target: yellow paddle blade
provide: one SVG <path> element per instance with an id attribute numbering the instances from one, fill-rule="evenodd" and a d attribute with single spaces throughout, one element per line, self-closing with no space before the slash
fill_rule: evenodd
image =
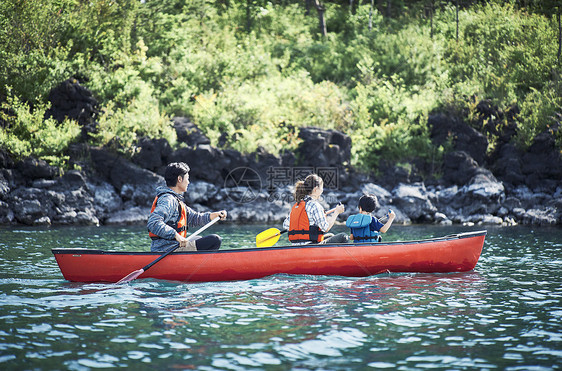
<path id="1" fill-rule="evenodd" d="M 274 245 L 279 239 L 281 234 L 280 230 L 276 228 L 271 228 L 269 229 L 264 231 L 260 233 L 256 236 L 256 246 L 259 247 L 270 247 Z"/>

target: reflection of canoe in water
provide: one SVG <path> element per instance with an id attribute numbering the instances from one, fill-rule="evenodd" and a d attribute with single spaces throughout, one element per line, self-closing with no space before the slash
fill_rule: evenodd
<path id="1" fill-rule="evenodd" d="M 190 282 L 222 281 L 255 279 L 275 274 L 331 275 L 357 277 L 374 275 L 385 272 L 423 272 L 428 273 L 469 271 L 474 268 L 480 256 L 487 231 L 477 231 L 430 239 L 413 241 L 349 244 L 308 245 L 193 252 L 180 252 L 169 255 L 139 277 Z M 116 282 L 133 271 L 146 265 L 157 258 L 161 253 L 143 252 L 114 252 L 86 249 L 52 249 L 53 253 L 65 279 L 70 281 L 85 282 Z"/>

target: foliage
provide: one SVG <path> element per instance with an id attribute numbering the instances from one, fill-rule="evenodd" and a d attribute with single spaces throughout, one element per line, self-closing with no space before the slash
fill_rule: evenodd
<path id="1" fill-rule="evenodd" d="M 562 127 L 556 130 L 556 123 L 560 121 L 560 116 L 562 112 L 562 85 L 560 82 L 557 86 L 549 87 L 540 91 L 534 89 L 527 95 L 525 100 L 521 105 L 521 113 L 519 117 L 520 123 L 517 138 L 518 143 L 521 147 L 526 148 L 531 144 L 534 137 L 544 131 L 549 130 L 556 133 L 557 146 L 562 149 Z"/>
<path id="2" fill-rule="evenodd" d="M 106 106 L 104 111 L 99 119 L 98 132 L 92 135 L 95 144 L 112 147 L 130 156 L 134 154 L 136 150 L 136 145 L 140 137 L 145 136 L 153 138 L 157 138 L 161 137 L 167 139 L 172 146 L 177 142 L 176 134 L 168 117 L 164 114 L 160 112 L 158 102 L 150 93 L 149 89 L 142 89 L 130 102 L 126 107 L 116 107 L 112 101 Z"/>
<path id="3" fill-rule="evenodd" d="M 32 109 L 27 103 L 21 101 L 18 97 L 11 94 L 9 89 L 7 99 L 3 104 L 0 113 L 0 120 L 4 121 L 6 126 L 0 130 L 0 146 L 8 150 L 14 158 L 21 159 L 30 156 L 45 160 L 54 165 L 63 166 L 69 160 L 68 156 L 61 155 L 71 143 L 77 139 L 80 134 L 80 127 L 75 121 L 67 120 L 60 124 L 52 118 L 45 119 L 45 113 L 49 107 L 43 104 L 39 104 Z"/>
<path id="4" fill-rule="evenodd" d="M 516 104 L 520 107 L 518 141 L 523 146 L 529 145 L 536 134 L 546 130 L 561 110 L 560 68 L 557 59 L 557 20 L 549 14 L 561 9 L 553 2 L 517 2 L 489 1 L 461 1 L 458 41 L 455 3 L 443 1 L 423 2 L 404 0 L 381 3 L 359 2 L 323 1 L 328 35 L 320 35 L 316 10 L 311 6 L 308 14 L 302 1 L 213 0 L 94 0 L 86 2 L 74 0 L 6 0 L 0 3 L 0 99 L 11 112 L 25 111 L 23 100 L 36 108 L 28 113 L 39 115 L 49 92 L 57 83 L 73 76 L 87 86 L 101 104 L 98 132 L 89 139 L 93 144 L 113 146 L 126 154 L 134 154 L 138 137 L 166 137 L 173 146 L 176 138 L 168 118 L 175 115 L 190 116 L 215 145 L 250 153 L 260 147 L 274 154 L 298 147 L 298 128 L 308 126 L 341 130 L 353 137 L 352 164 L 374 170 L 385 160 L 406 163 L 415 158 L 437 161 L 445 149 L 432 146 L 427 127 L 428 112 L 451 105 L 473 106 L 475 97 L 487 98 L 502 109 Z M 13 116 L 3 134 L 4 145 L 16 140 L 6 134 L 16 126 Z M 22 101 L 9 98 L 8 84 Z"/>

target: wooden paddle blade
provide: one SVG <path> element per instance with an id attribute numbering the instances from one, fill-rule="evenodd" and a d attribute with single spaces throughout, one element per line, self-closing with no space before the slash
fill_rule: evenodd
<path id="1" fill-rule="evenodd" d="M 280 230 L 276 228 L 271 228 L 269 229 L 264 231 L 260 233 L 256 236 L 256 246 L 259 247 L 270 247 L 274 245 L 279 239 L 281 234 Z"/>
<path id="2" fill-rule="evenodd" d="M 144 273 L 144 269 L 142 267 L 141 269 L 134 271 L 129 274 L 117 282 L 117 284 L 120 284 L 129 282 L 134 280 L 143 273 Z"/>

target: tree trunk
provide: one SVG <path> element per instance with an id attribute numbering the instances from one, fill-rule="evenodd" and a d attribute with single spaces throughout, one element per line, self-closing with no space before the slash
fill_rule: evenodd
<path id="1" fill-rule="evenodd" d="M 251 6 L 252 0 L 247 0 L 246 11 L 246 31 L 249 33 L 251 29 Z"/>
<path id="2" fill-rule="evenodd" d="M 560 8 L 558 8 L 558 65 L 560 65 L 562 64 L 560 60 L 560 59 L 562 52 L 562 24 L 560 21 Z"/>
<path id="3" fill-rule="evenodd" d="M 387 0 L 387 17 L 390 18 L 391 16 L 391 0 Z"/>
<path id="4" fill-rule="evenodd" d="M 431 0 L 430 3 L 431 8 L 430 9 L 430 36 L 432 40 L 433 38 L 434 31 L 433 27 L 433 23 L 434 7 L 434 0 Z"/>
<path id="5" fill-rule="evenodd" d="M 320 29 L 323 37 L 327 37 L 327 32 L 324 15 L 325 11 L 325 7 L 321 4 L 319 0 L 314 0 L 314 4 L 316 8 L 318 13 L 319 23 Z"/>
<path id="6" fill-rule="evenodd" d="M 373 30 L 372 29 L 372 24 L 373 12 L 374 4 L 374 0 L 371 0 L 371 5 L 369 15 L 369 31 Z"/>
<path id="7" fill-rule="evenodd" d="M 307 17 L 310 13 L 310 8 L 312 0 L 305 0 L 305 14 Z"/>
<path id="8" fill-rule="evenodd" d="M 558 37 L 558 42 L 559 46 L 558 51 L 558 64 L 561 65 L 562 43 L 562 30 L 561 15 L 561 11 L 559 7 L 558 12 L 558 14 L 557 14 L 559 30 Z"/>
<path id="9" fill-rule="evenodd" d="M 458 43 L 459 35 L 459 2 L 460 1 L 456 0 L 456 40 Z"/>

